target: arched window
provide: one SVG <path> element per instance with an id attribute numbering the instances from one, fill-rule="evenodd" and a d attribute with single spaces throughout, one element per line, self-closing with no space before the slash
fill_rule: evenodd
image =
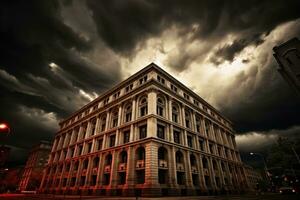
<path id="1" fill-rule="evenodd" d="M 190 156 L 190 162 L 191 166 L 196 166 L 196 158 L 192 153 Z"/>
<path id="2" fill-rule="evenodd" d="M 158 150 L 158 159 L 161 160 L 167 160 L 167 151 L 164 147 L 160 147 Z"/>
<path id="3" fill-rule="evenodd" d="M 142 97 L 139 102 L 139 113 L 140 117 L 147 115 L 148 110 L 147 107 L 148 106 L 147 103 L 147 99 L 146 97 Z"/>
<path id="4" fill-rule="evenodd" d="M 172 121 L 176 123 L 180 122 L 179 121 L 179 106 L 177 104 L 173 103 L 172 104 Z"/>
<path id="5" fill-rule="evenodd" d="M 226 170 L 224 162 L 221 162 L 221 167 L 223 172 L 227 171 Z"/>
<path id="6" fill-rule="evenodd" d="M 87 169 L 88 167 L 89 160 L 87 159 L 85 159 L 83 163 L 83 169 Z"/>
<path id="7" fill-rule="evenodd" d="M 68 172 L 70 171 L 70 163 L 68 163 L 70 162 L 66 163 L 65 168 L 65 170 L 63 171 Z"/>
<path id="8" fill-rule="evenodd" d="M 177 151 L 176 154 L 176 163 L 183 163 L 184 162 L 183 159 L 183 154 L 179 151 Z"/>
<path id="9" fill-rule="evenodd" d="M 145 160 L 145 151 L 144 147 L 140 147 L 136 150 L 137 154 L 137 160 Z"/>
<path id="10" fill-rule="evenodd" d="M 112 127 L 117 127 L 118 123 L 118 110 L 116 107 L 112 112 L 112 116 L 111 120 L 112 122 L 111 127 L 114 128 Z"/>
<path id="11" fill-rule="evenodd" d="M 191 128 L 191 114 L 189 110 L 185 109 L 185 125 L 187 128 Z"/>
<path id="12" fill-rule="evenodd" d="M 78 170 L 79 162 L 80 161 L 75 161 L 73 165 L 74 165 L 73 168 L 74 171 Z"/>
<path id="13" fill-rule="evenodd" d="M 196 118 L 196 132 L 200 133 L 201 129 L 201 117 L 197 114 L 195 118 Z"/>
<path id="14" fill-rule="evenodd" d="M 125 122 L 130 122 L 132 118 L 132 105 L 131 104 L 127 104 L 125 107 Z"/>
<path id="15" fill-rule="evenodd" d="M 120 154 L 120 163 L 127 163 L 127 152 L 126 151 L 122 151 Z"/>
<path id="16" fill-rule="evenodd" d="M 163 98 L 162 97 L 158 97 L 157 100 L 157 115 L 162 116 L 162 117 L 165 116 L 165 102 Z"/>
<path id="17" fill-rule="evenodd" d="M 202 160 L 202 162 L 203 168 L 208 169 L 208 162 L 207 158 L 203 157 Z"/>
<path id="18" fill-rule="evenodd" d="M 109 154 L 106 156 L 105 163 L 107 165 L 111 165 L 112 163 L 112 156 L 113 155 Z"/>
<path id="19" fill-rule="evenodd" d="M 218 168 L 217 163 L 214 159 L 212 162 L 213 168 L 215 171 L 218 171 Z"/>
<path id="20" fill-rule="evenodd" d="M 91 130 L 90 134 L 93 135 L 95 134 L 96 124 L 96 118 L 93 118 L 90 123 L 91 125 L 90 131 Z"/>
<path id="21" fill-rule="evenodd" d="M 103 114 L 101 117 L 101 132 L 105 131 L 106 127 L 106 114 Z"/>
<path id="22" fill-rule="evenodd" d="M 93 168 L 97 168 L 99 164 L 99 157 L 98 156 L 94 158 L 93 163 Z"/>

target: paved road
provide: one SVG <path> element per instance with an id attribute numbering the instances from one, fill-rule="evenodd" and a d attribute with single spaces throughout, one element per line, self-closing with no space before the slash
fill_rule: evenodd
<path id="1" fill-rule="evenodd" d="M 200 196 L 178 197 L 169 197 L 153 198 L 139 197 L 138 200 L 298 200 L 300 199 L 300 195 L 290 195 L 270 194 L 266 194 L 265 195 L 261 195 L 259 196 L 255 195 L 251 195 L 229 196 Z M 89 197 L 85 196 L 81 197 L 77 196 L 57 196 L 59 195 L 54 196 L 48 195 L 49 196 L 39 195 L 25 195 L 7 194 L 1 195 L 0 193 L 0 200 L 136 200 L 136 198 L 134 197 Z"/>

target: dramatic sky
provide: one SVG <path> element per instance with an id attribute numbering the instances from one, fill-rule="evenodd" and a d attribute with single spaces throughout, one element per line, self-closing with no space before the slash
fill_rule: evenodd
<path id="1" fill-rule="evenodd" d="M 272 48 L 294 37 L 300 38 L 300 0 L 271 1 L 255 0 L 242 1 L 226 0 L 113 0 L 105 1 L 89 0 L 57 1 L 53 0 L 17 1 L 5 0 L 0 2 L 0 46 L 1 50 L 0 69 L 0 119 L 9 122 L 12 128 L 12 134 L 8 137 L 1 137 L 1 143 L 12 147 L 11 160 L 22 160 L 31 146 L 41 140 L 51 140 L 58 129 L 58 121 L 69 115 L 111 87 L 152 62 L 157 64 L 193 90 L 234 122 L 237 133 L 237 142 L 242 152 L 261 151 L 276 140 L 278 136 L 288 137 L 294 139 L 300 131 L 300 101 L 277 71 L 277 64 L 273 56 Z"/>

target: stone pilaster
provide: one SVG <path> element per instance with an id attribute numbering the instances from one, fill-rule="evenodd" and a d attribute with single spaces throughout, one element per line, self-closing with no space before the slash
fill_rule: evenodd
<path id="1" fill-rule="evenodd" d="M 146 144 L 145 152 L 146 152 L 145 174 L 145 181 L 143 193 L 143 196 L 160 196 L 160 192 L 161 192 L 160 186 L 158 182 L 158 148 L 156 144 L 152 142 Z"/>
<path id="2" fill-rule="evenodd" d="M 125 196 L 133 196 L 136 194 L 134 194 L 135 176 L 135 155 L 136 157 L 134 149 L 131 145 L 127 151 L 128 159 L 126 171 L 126 183 L 123 188 L 123 192 Z"/>

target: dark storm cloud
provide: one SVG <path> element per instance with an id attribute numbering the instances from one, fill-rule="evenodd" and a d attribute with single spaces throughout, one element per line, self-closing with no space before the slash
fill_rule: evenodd
<path id="1" fill-rule="evenodd" d="M 252 36 L 252 38 L 242 39 L 234 40 L 232 44 L 226 45 L 218 49 L 213 57 L 211 57 L 211 62 L 212 62 L 216 65 L 218 65 L 226 61 L 232 62 L 236 55 L 241 52 L 244 48 L 250 45 L 258 46 L 259 45 L 264 42 L 264 40 L 258 37 Z"/>
<path id="2" fill-rule="evenodd" d="M 96 23 L 99 35 L 103 38 L 106 43 L 116 51 L 125 54 L 130 54 L 137 46 L 142 44 L 144 40 L 152 36 L 156 36 L 164 30 L 174 24 L 178 26 L 183 27 L 182 34 L 188 33 L 191 29 L 192 25 L 198 24 L 199 28 L 194 34 L 196 39 L 203 39 L 213 37 L 223 37 L 230 33 L 236 33 L 243 32 L 243 36 L 238 40 L 240 45 L 236 44 L 230 49 L 242 50 L 246 45 L 250 43 L 246 38 L 253 38 L 269 32 L 279 24 L 300 17 L 299 10 L 300 2 L 296 0 L 282 1 L 260 1 L 256 0 L 244 1 L 199 1 L 195 0 L 187 1 L 169 1 L 149 0 L 139 1 L 135 0 L 125 1 L 119 1 L 115 0 L 109 1 L 103 1 L 87 0 L 87 4 L 93 13 L 93 17 Z"/>
<path id="3" fill-rule="evenodd" d="M 42 1 L 38 0 L 27 2 L 29 1 L 1 1 L 0 10 L 0 36 L 1 40 L 0 79 L 1 109 L 0 120 L 8 121 L 12 129 L 12 133 L 4 142 L 22 148 L 28 148 L 42 140 L 52 140 L 54 134 L 57 130 L 58 122 L 61 118 L 65 117 L 91 100 L 80 93 L 91 95 L 99 94 L 106 89 L 120 80 L 120 74 L 118 62 L 113 63 L 113 66 L 105 64 L 98 66 L 83 56 L 87 54 L 95 48 L 92 40 L 85 37 L 79 32 L 74 31 L 71 27 L 65 24 L 61 15 L 61 11 L 65 5 L 58 1 Z"/>

